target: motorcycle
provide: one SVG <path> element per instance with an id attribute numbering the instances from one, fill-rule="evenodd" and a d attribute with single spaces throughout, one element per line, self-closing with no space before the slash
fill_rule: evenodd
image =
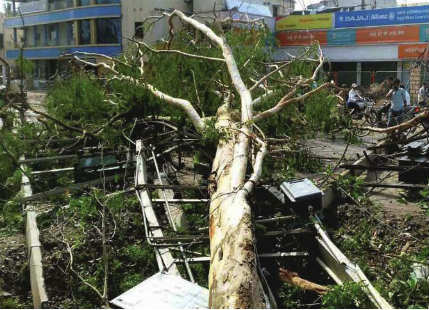
<path id="1" fill-rule="evenodd" d="M 409 106 L 405 106 L 404 111 L 401 115 L 394 117 L 392 115 L 392 122 L 391 126 L 397 125 L 409 120 L 413 118 L 422 111 L 422 107 L 418 105 L 413 105 Z M 391 106 L 391 102 L 387 99 L 382 106 L 376 109 L 376 113 L 377 123 L 378 127 L 387 127 L 388 115 Z"/>
<path id="2" fill-rule="evenodd" d="M 360 108 L 354 108 L 350 113 L 351 117 L 355 120 L 360 120 L 364 118 L 367 123 L 371 126 L 375 125 L 377 121 L 377 115 L 376 110 L 375 103 L 372 99 L 365 97 L 364 97 L 362 101 L 357 102 L 358 107 Z"/>

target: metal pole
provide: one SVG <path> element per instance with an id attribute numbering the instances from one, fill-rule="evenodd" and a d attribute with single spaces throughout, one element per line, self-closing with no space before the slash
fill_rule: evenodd
<path id="1" fill-rule="evenodd" d="M 177 231 L 177 228 L 173 219 L 171 215 L 170 207 L 164 189 L 162 189 L 163 197 L 164 198 L 168 216 L 172 227 L 175 232 Z M 195 280 L 192 273 L 182 246 L 180 242 L 178 242 L 180 251 L 181 251 L 183 258 L 185 261 L 185 266 L 189 277 L 192 282 L 195 283 Z M 154 162 L 158 178 L 159 181 L 162 186 L 163 184 L 155 154 L 153 148 L 151 148 L 152 157 Z"/>

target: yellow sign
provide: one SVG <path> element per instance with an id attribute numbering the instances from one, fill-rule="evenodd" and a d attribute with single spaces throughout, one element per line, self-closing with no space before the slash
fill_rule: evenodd
<path id="1" fill-rule="evenodd" d="M 276 31 L 289 30 L 296 30 L 319 29 L 328 29 L 333 27 L 333 13 L 324 13 L 326 14 L 304 15 L 291 15 L 278 20 L 276 23 Z"/>

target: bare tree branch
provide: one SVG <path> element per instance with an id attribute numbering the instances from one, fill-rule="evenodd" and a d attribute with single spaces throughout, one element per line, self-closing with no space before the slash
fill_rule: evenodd
<path id="1" fill-rule="evenodd" d="M 412 119 L 408 121 L 402 123 L 398 125 L 386 128 L 366 127 L 362 128 L 362 129 L 380 133 L 391 133 L 397 131 L 402 131 L 411 127 L 415 126 L 419 124 L 421 120 L 429 118 L 429 110 L 425 110 L 425 111 L 419 114 Z"/>
<path id="2" fill-rule="evenodd" d="M 133 39 L 129 39 L 129 40 L 134 42 L 141 46 L 143 46 L 147 49 L 154 53 L 161 54 L 176 54 L 188 57 L 193 58 L 204 60 L 214 61 L 225 62 L 225 59 L 212 57 L 205 56 L 194 54 L 187 53 L 179 50 L 158 50 L 151 47 L 150 45 L 143 41 L 138 41 Z"/>
<path id="3" fill-rule="evenodd" d="M 278 72 L 290 64 L 290 62 L 287 62 L 279 66 L 274 70 L 270 72 L 264 76 L 259 80 L 250 88 L 249 87 L 249 91 L 252 91 L 257 87 L 271 76 L 276 73 Z"/>
<path id="4" fill-rule="evenodd" d="M 312 90 L 300 96 L 289 99 L 291 92 L 292 96 L 297 90 L 297 89 L 294 90 L 289 93 L 278 102 L 277 105 L 270 109 L 260 113 L 256 115 L 253 119 L 255 122 L 264 119 L 273 115 L 279 112 L 283 109 L 288 105 L 305 99 L 318 92 L 322 89 L 327 87 L 331 84 L 327 82 Z"/>

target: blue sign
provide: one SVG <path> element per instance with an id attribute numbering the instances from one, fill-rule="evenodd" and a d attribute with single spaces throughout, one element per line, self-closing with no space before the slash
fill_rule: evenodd
<path id="1" fill-rule="evenodd" d="M 423 25 L 420 25 L 420 41 L 423 42 L 429 42 L 429 25 L 425 25 L 427 24 Z"/>
<path id="2" fill-rule="evenodd" d="M 356 31 L 353 29 L 338 29 L 336 30 L 328 30 L 327 40 L 327 44 L 330 45 L 354 45 L 356 42 Z"/>
<path id="3" fill-rule="evenodd" d="M 422 23 L 429 23 L 429 6 L 416 6 L 412 7 L 404 7 L 383 9 L 343 12 L 335 12 L 335 28 L 343 28 L 358 27 L 375 26 Z"/>

